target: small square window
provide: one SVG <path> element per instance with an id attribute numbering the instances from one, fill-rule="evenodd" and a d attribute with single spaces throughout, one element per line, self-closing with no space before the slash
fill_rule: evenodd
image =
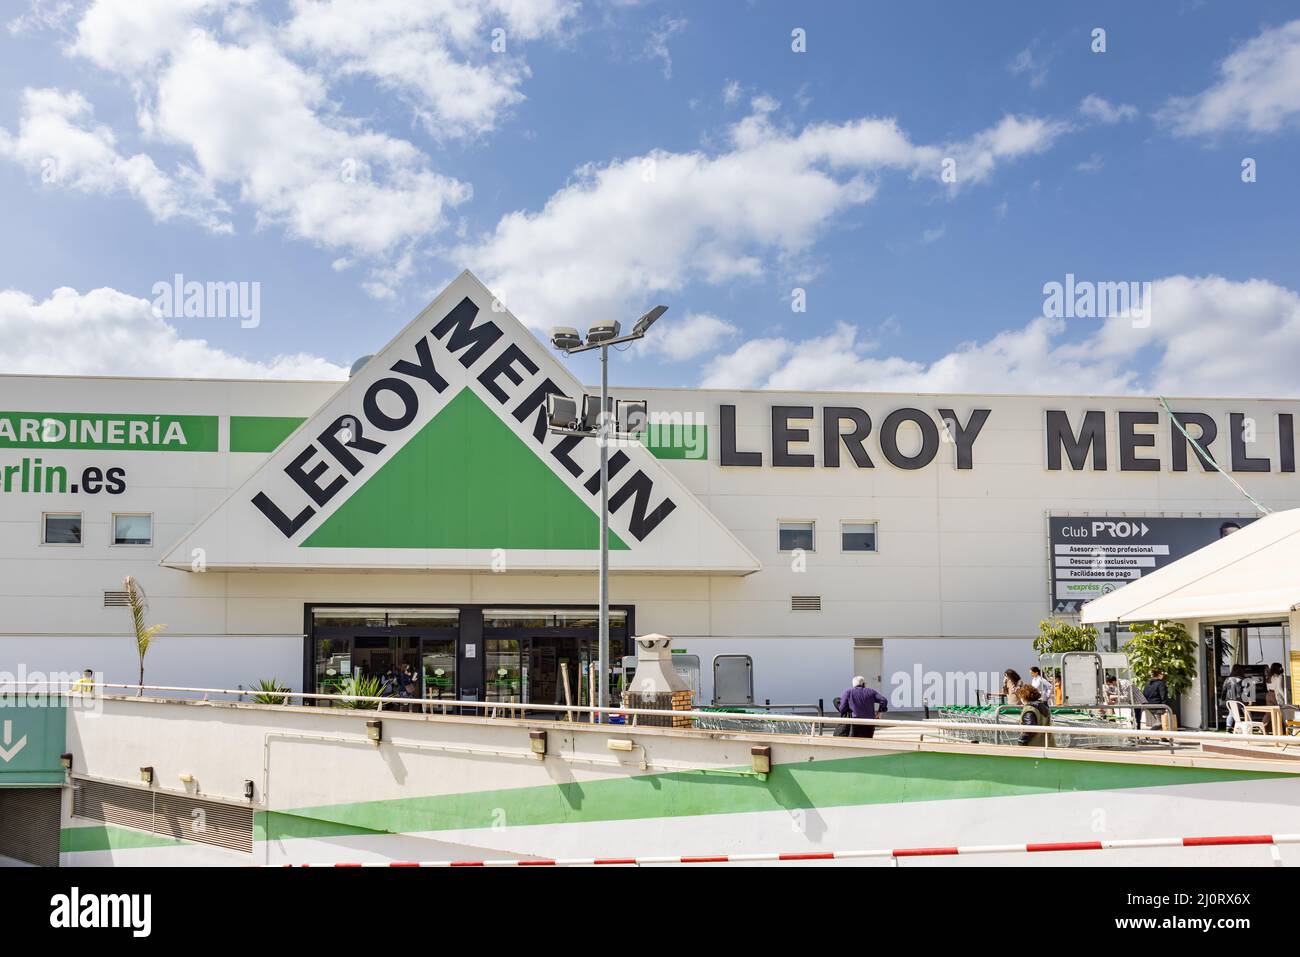
<path id="1" fill-rule="evenodd" d="M 148 514 L 114 514 L 113 519 L 113 545 L 152 545 L 152 516 Z"/>
<path id="2" fill-rule="evenodd" d="M 877 523 L 855 522 L 846 522 L 841 525 L 842 545 L 842 552 L 877 552 Z"/>
<path id="3" fill-rule="evenodd" d="M 814 538 L 815 522 L 780 522 L 779 527 L 779 551 L 791 551 L 798 549 L 809 551 L 814 551 Z"/>
<path id="4" fill-rule="evenodd" d="M 42 542 L 46 544 L 67 545 L 82 545 L 82 517 L 80 513 L 46 513 L 43 517 L 43 533 Z"/>

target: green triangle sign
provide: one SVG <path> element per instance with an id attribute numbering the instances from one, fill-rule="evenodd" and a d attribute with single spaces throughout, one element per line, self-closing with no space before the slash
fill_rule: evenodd
<path id="1" fill-rule="evenodd" d="M 595 550 L 598 546 L 599 520 L 592 508 L 543 462 L 468 386 L 463 389 L 302 543 L 303 548 L 398 548 Z M 610 549 L 627 550 L 627 545 L 611 530 Z"/>

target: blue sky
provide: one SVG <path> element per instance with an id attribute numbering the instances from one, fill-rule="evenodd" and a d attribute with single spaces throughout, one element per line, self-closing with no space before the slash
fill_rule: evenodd
<path id="1" fill-rule="evenodd" d="M 1300 351 L 1300 178 L 1300 22 L 1291 3 L 674 3 L 547 0 L 292 0 L 8 0 L 0 33 L 0 186 L 7 228 L 0 235 L 0 372 L 335 377 L 353 358 L 377 349 L 462 268 L 472 268 L 532 327 L 635 315 L 655 301 L 670 305 L 668 317 L 616 373 L 619 382 L 653 385 L 843 389 L 1292 395 Z M 260 283 L 259 323 L 153 314 L 153 285 L 179 273 L 188 280 Z M 1044 285 L 1070 274 L 1095 282 L 1152 283 L 1151 317 L 1044 318 Z M 791 50 L 794 29 L 806 30 L 806 52 Z M 1242 182 L 1244 158 L 1255 160 L 1256 182 Z M 791 310 L 793 289 L 804 289 L 806 311 Z M 942 179 L 943 160 L 956 161 L 955 183 Z M 1105 52 L 1093 52 L 1095 28 L 1105 29 Z"/>

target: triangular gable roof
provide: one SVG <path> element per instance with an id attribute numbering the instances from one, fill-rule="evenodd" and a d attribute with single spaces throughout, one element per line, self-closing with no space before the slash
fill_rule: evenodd
<path id="1" fill-rule="evenodd" d="M 237 489 L 165 554 L 162 564 L 183 569 L 409 569 L 586 572 L 594 567 L 598 536 L 598 451 L 594 440 L 554 435 L 544 427 L 546 393 L 582 394 L 582 384 L 467 270 L 313 414 Z M 751 552 L 639 443 L 630 442 L 610 451 L 611 567 L 614 571 L 749 573 L 761 567 Z"/>
<path id="2" fill-rule="evenodd" d="M 1284 618 L 1300 601 L 1300 508 L 1270 514 L 1242 526 L 1239 530 L 1082 606 L 1080 619 L 1085 623 L 1126 622 L 1164 620 L 1234 620 L 1274 615 Z"/>

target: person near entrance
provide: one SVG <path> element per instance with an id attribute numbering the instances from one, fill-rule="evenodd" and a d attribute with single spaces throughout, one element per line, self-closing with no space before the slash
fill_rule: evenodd
<path id="1" fill-rule="evenodd" d="M 852 685 L 842 696 L 840 706 L 840 717 L 847 717 L 872 719 L 876 717 L 877 707 L 882 714 L 889 709 L 887 699 L 876 690 L 866 687 L 866 679 L 862 676 L 854 676 Z M 875 726 L 867 725 L 851 725 L 850 736 L 870 738 L 874 737 Z"/>
<path id="2" fill-rule="evenodd" d="M 1168 706 L 1172 709 L 1173 701 L 1170 695 L 1164 673 L 1158 669 L 1154 669 L 1150 674 L 1150 678 L 1142 690 L 1142 694 L 1148 704 Z M 1169 727 L 1170 713 L 1161 713 L 1159 721 L 1163 730 L 1174 730 Z"/>
<path id="3" fill-rule="evenodd" d="M 1270 665 L 1267 675 L 1267 681 L 1266 704 L 1283 708 L 1289 704 L 1286 691 L 1286 683 L 1285 672 L 1280 662 L 1275 662 Z"/>
<path id="4" fill-rule="evenodd" d="M 1243 705 L 1247 703 L 1245 668 L 1240 664 L 1233 664 L 1228 677 L 1224 680 L 1221 690 L 1221 697 L 1225 704 L 1231 701 L 1237 701 Z M 1226 720 L 1226 727 L 1230 732 L 1233 728 L 1235 721 L 1232 708 L 1228 706 Z"/>

